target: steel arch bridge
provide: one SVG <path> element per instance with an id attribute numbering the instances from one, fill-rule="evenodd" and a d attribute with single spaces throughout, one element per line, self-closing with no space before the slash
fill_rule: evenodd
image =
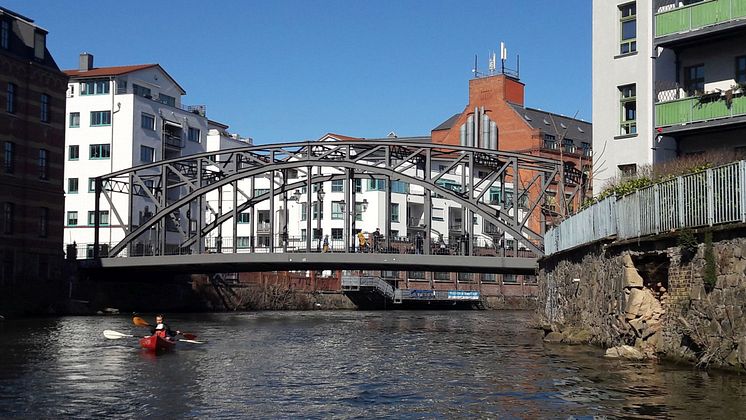
<path id="1" fill-rule="evenodd" d="M 311 253 L 321 251 L 320 246 L 312 247 L 312 205 L 305 205 L 306 236 L 299 245 L 288 246 L 288 202 L 305 198 L 307 203 L 312 203 L 314 189 L 330 181 L 343 182 L 345 203 L 357 203 L 354 185 L 357 179 L 385 180 L 384 203 L 384 253 L 399 252 L 391 241 L 391 205 L 392 181 L 404 182 L 422 189 L 424 215 L 422 246 L 419 253 L 425 256 L 440 253 L 432 247 L 432 219 L 433 197 L 446 199 L 463 209 L 463 221 L 472 221 L 475 214 L 491 225 L 495 235 L 509 235 L 515 240 L 513 256 L 517 257 L 519 248 L 530 251 L 533 258 L 543 255 L 543 233 L 544 217 L 541 209 L 547 190 L 564 191 L 561 162 L 531 155 L 396 139 L 358 141 L 322 141 L 273 144 L 220 150 L 151 163 L 112 173 L 95 179 L 95 211 L 97 216 L 107 205 L 112 217 L 112 226 L 102 226 L 100 217 L 94 217 L 94 257 L 109 260 L 119 257 L 147 256 L 152 265 L 153 257 L 203 255 L 205 261 L 219 261 L 217 254 L 238 254 L 238 215 L 247 210 L 252 211 L 250 226 L 252 237 L 260 227 L 253 216 L 253 209 L 268 201 L 269 217 L 261 226 L 270 239 L 264 250 L 271 254 Z M 344 246 L 338 256 L 340 260 L 350 260 L 342 254 L 355 252 L 355 232 L 356 206 L 349 205 L 344 212 Z M 102 229 L 119 229 L 122 239 L 107 246 L 100 241 Z M 467 238 L 474 237 L 473 223 L 463 223 L 461 230 Z M 503 195 L 498 205 L 487 194 L 497 186 Z M 478 251 L 467 245 L 461 257 L 477 257 Z M 117 265 L 136 265 L 138 258 L 118 259 Z M 269 188 L 257 190 L 257 180 L 265 179 Z M 333 256 L 322 257 L 328 267 L 335 266 Z M 232 246 L 222 247 L 222 238 L 233 238 Z M 257 256 L 252 239 L 251 251 L 242 257 Z M 461 181 L 454 185 L 443 182 L 454 178 Z M 218 196 L 215 206 L 207 196 Z M 206 246 L 208 237 L 218 246 Z M 510 197 L 504 196 L 507 190 L 514 191 Z M 366 256 L 358 255 L 357 260 L 365 260 Z"/>

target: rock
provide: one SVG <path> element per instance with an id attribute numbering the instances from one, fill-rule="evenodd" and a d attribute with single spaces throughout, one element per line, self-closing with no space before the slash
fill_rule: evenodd
<path id="1" fill-rule="evenodd" d="M 689 292 L 689 298 L 692 300 L 702 300 L 706 295 L 706 293 L 702 284 L 694 284 L 690 287 Z"/>
<path id="2" fill-rule="evenodd" d="M 635 267 L 633 262 L 629 253 L 625 253 L 622 258 L 622 263 L 625 268 L 633 268 Z"/>
<path id="3" fill-rule="evenodd" d="M 742 337 L 738 340 L 737 345 L 738 355 L 738 359 L 741 364 L 746 364 L 746 337 Z"/>
<path id="4" fill-rule="evenodd" d="M 643 303 L 645 299 L 645 294 L 643 290 L 637 289 L 631 289 L 629 296 L 626 303 L 625 310 L 627 319 L 633 319 L 637 317 L 640 313 L 640 308 Z"/>
<path id="5" fill-rule="evenodd" d="M 734 349 L 725 359 L 726 363 L 727 363 L 731 366 L 736 366 L 740 363 L 739 360 L 739 353 L 737 349 Z"/>
<path id="6" fill-rule="evenodd" d="M 544 342 L 553 343 L 560 343 L 564 337 L 564 335 L 560 332 L 558 332 L 554 331 L 549 333 L 545 336 L 543 340 Z"/>
<path id="7" fill-rule="evenodd" d="M 628 345 L 623 345 L 621 346 L 613 347 L 606 350 L 605 357 L 614 358 L 622 358 L 632 360 L 642 360 L 646 357 L 637 349 Z"/>
<path id="8" fill-rule="evenodd" d="M 629 320 L 629 325 L 633 328 L 635 332 L 638 337 L 641 337 L 644 327 L 644 321 L 638 318 L 639 319 L 634 319 L 630 321 Z"/>
<path id="9" fill-rule="evenodd" d="M 636 269 L 633 267 L 625 267 L 623 276 L 624 282 L 624 288 L 643 288 L 643 280 Z"/>
<path id="10" fill-rule="evenodd" d="M 646 343 L 651 346 L 652 346 L 657 349 L 657 347 L 660 341 L 661 333 L 660 331 L 657 331 L 651 335 L 646 339 Z"/>
<path id="11" fill-rule="evenodd" d="M 568 344 L 586 344 L 590 342 L 593 337 L 593 335 L 589 330 L 585 329 L 573 329 L 575 330 L 566 331 L 564 339 L 562 341 Z"/>

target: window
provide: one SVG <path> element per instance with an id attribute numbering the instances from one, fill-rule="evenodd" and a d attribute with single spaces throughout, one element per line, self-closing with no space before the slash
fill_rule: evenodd
<path id="1" fill-rule="evenodd" d="M 332 228 L 331 231 L 331 239 L 334 240 L 343 240 L 343 229 L 341 228 Z"/>
<path id="2" fill-rule="evenodd" d="M 90 114 L 90 126 L 104 126 L 111 125 L 111 111 L 92 111 Z"/>
<path id="3" fill-rule="evenodd" d="M 507 274 L 503 275 L 503 284 L 517 284 L 518 282 L 518 280 L 517 275 L 513 274 Z"/>
<path id="4" fill-rule="evenodd" d="M 344 181 L 342 180 L 333 180 L 331 183 L 331 192 L 343 192 L 344 190 Z"/>
<path id="5" fill-rule="evenodd" d="M 13 233 L 14 215 L 14 204 L 9 202 L 5 202 L 3 208 L 3 233 L 9 235 Z"/>
<path id="6" fill-rule="evenodd" d="M 369 179 L 368 182 L 368 191 L 385 191 L 386 189 L 386 181 L 383 179 Z"/>
<path id="7" fill-rule="evenodd" d="M 147 163 L 151 163 L 154 162 L 155 154 L 155 149 L 147 146 L 141 145 L 140 148 L 140 158 L 141 162 Z"/>
<path id="8" fill-rule="evenodd" d="M 72 128 L 76 128 L 80 127 L 80 113 L 78 112 L 71 112 L 69 115 L 69 127 Z"/>
<path id="9" fill-rule="evenodd" d="M 237 223 L 250 223 L 250 213 L 248 212 L 243 212 L 238 214 L 238 219 Z"/>
<path id="10" fill-rule="evenodd" d="M 684 67 L 684 89 L 690 97 L 700 95 L 704 92 L 704 67 L 703 63 L 698 65 Z"/>
<path id="11" fill-rule="evenodd" d="M 465 282 L 469 283 L 473 281 L 473 275 L 474 274 L 470 273 L 459 272 L 457 277 L 459 282 Z"/>
<path id="12" fill-rule="evenodd" d="M 151 91 L 151 89 L 133 83 L 133 91 L 134 95 L 144 97 L 149 99 L 152 98 Z"/>
<path id="13" fill-rule="evenodd" d="M 48 155 L 48 151 L 45 149 L 39 149 L 38 162 L 39 175 L 39 179 L 45 180 L 48 179 L 48 172 L 49 166 Z"/>
<path id="14" fill-rule="evenodd" d="M 581 143 L 582 149 L 582 153 L 584 157 L 591 157 L 592 155 L 592 151 L 591 144 L 587 142 L 583 142 Z"/>
<path id="15" fill-rule="evenodd" d="M 399 214 L 399 204 L 397 203 L 391 203 L 391 222 L 398 222 L 400 221 Z"/>
<path id="16" fill-rule="evenodd" d="M 355 220 L 357 221 L 361 221 L 363 220 L 362 215 L 364 206 L 362 202 L 356 202 L 355 207 Z"/>
<path id="17" fill-rule="evenodd" d="M 171 107 L 175 107 L 175 98 L 171 96 L 160 93 L 158 98 L 158 102 L 171 106 Z"/>
<path id="18" fill-rule="evenodd" d="M 10 22 L 3 20 L 0 25 L 0 46 L 4 49 L 9 49 L 10 27 Z"/>
<path id="19" fill-rule="evenodd" d="M 434 272 L 433 275 L 433 280 L 435 281 L 439 281 L 450 282 L 450 273 L 448 272 Z"/>
<path id="20" fill-rule="evenodd" d="M 740 84 L 746 84 L 746 56 L 739 56 L 741 57 L 736 57 L 735 62 L 735 81 Z"/>
<path id="21" fill-rule="evenodd" d="M 78 160 L 79 158 L 79 145 L 70 145 L 68 148 L 68 160 Z"/>
<path id="22" fill-rule="evenodd" d="M 483 273 L 481 274 L 482 282 L 485 283 L 496 283 L 497 281 L 497 275 L 494 273 Z"/>
<path id="23" fill-rule="evenodd" d="M 67 214 L 67 225 L 70 226 L 77 226 L 78 224 L 78 212 L 76 211 L 68 211 Z"/>
<path id="24" fill-rule="evenodd" d="M 320 219 L 318 218 L 323 219 L 323 205 L 319 206 L 320 202 L 313 202 L 312 209 L 312 219 L 315 220 Z M 321 209 L 320 212 L 320 216 L 319 213 L 319 208 Z"/>
<path id="25" fill-rule="evenodd" d="M 99 211 L 99 223 L 101 226 L 105 226 L 109 224 L 109 211 L 107 210 L 102 210 L 104 211 Z M 95 211 L 89 211 L 88 214 L 88 225 L 92 225 L 91 226 L 95 225 Z"/>
<path id="26" fill-rule="evenodd" d="M 572 139 L 564 139 L 563 142 L 564 152 L 567 153 L 575 153 L 575 147 L 574 143 Z"/>
<path id="27" fill-rule="evenodd" d="M 354 189 L 355 193 L 361 193 L 362 191 L 362 180 L 358 178 L 356 179 L 354 179 Z"/>
<path id="28" fill-rule="evenodd" d="M 628 54 L 636 51 L 636 3 L 633 2 L 620 6 L 620 22 L 621 26 L 620 39 L 620 54 Z"/>
<path id="29" fill-rule="evenodd" d="M 95 178 L 89 178 L 88 181 L 88 192 L 95 192 Z"/>
<path id="30" fill-rule="evenodd" d="M 188 141 L 199 143 L 201 142 L 201 130 L 197 128 L 189 127 L 188 130 L 187 137 Z"/>
<path id="31" fill-rule="evenodd" d="M 16 85 L 12 83 L 8 83 L 7 87 L 6 104 L 6 111 L 9 113 L 15 113 L 16 103 L 15 92 L 16 94 Z"/>
<path id="32" fill-rule="evenodd" d="M 319 240 L 322 238 L 323 234 L 323 229 L 315 228 L 313 228 L 312 231 L 313 235 L 312 239 L 315 240 Z"/>
<path id="33" fill-rule="evenodd" d="M 47 237 L 48 233 L 48 227 L 49 209 L 45 207 L 41 207 L 39 217 L 39 237 Z"/>
<path id="34" fill-rule="evenodd" d="M 307 220 L 307 203 L 301 203 L 300 205 L 300 209 L 301 215 L 300 220 L 303 221 Z"/>
<path id="35" fill-rule="evenodd" d="M 110 89 L 109 85 L 109 81 L 105 79 L 101 79 L 99 80 L 92 80 L 81 82 L 80 89 L 80 95 L 91 95 L 108 94 Z"/>
<path id="36" fill-rule="evenodd" d="M 142 113 L 141 116 L 141 127 L 148 130 L 155 130 L 155 116 L 147 113 Z"/>
<path id="37" fill-rule="evenodd" d="M 68 194 L 77 194 L 79 190 L 79 179 L 77 178 L 68 178 Z"/>
<path id="38" fill-rule="evenodd" d="M 110 159 L 110 144 L 93 144 L 89 146 L 89 159 L 95 160 L 96 159 Z"/>
<path id="39" fill-rule="evenodd" d="M 636 84 L 632 84 L 619 87 L 620 93 L 620 107 L 621 111 L 620 132 L 621 135 L 627 135 L 636 134 Z"/>
<path id="40" fill-rule="evenodd" d="M 49 122 L 49 96 L 46 94 L 41 94 L 40 99 L 40 121 L 43 122 Z"/>
<path id="41" fill-rule="evenodd" d="M 241 236 L 243 237 L 237 237 L 237 248 L 249 248 L 250 246 L 250 237 L 246 236 Z"/>
<path id="42" fill-rule="evenodd" d="M 391 184 L 391 189 L 392 193 L 397 193 L 408 194 L 409 192 L 409 184 L 405 182 L 401 181 L 392 181 Z"/>
<path id="43" fill-rule="evenodd" d="M 334 220 L 339 220 L 343 219 L 343 214 L 344 202 L 340 201 L 333 201 L 332 204 L 332 208 L 331 219 Z"/>
<path id="44" fill-rule="evenodd" d="M 626 164 L 622 165 L 618 165 L 618 168 L 621 173 L 623 177 L 628 177 L 636 175 L 636 164 Z"/>
<path id="45" fill-rule="evenodd" d="M 4 154 L 4 172 L 10 174 L 14 173 L 14 156 L 15 146 L 13 142 L 5 142 L 4 145 L 3 156 Z"/>
<path id="46" fill-rule="evenodd" d="M 260 196 L 266 194 L 270 193 L 270 189 L 266 188 L 255 188 L 254 191 L 254 197 Z"/>
<path id="47" fill-rule="evenodd" d="M 46 38 L 45 34 L 38 31 L 34 33 L 34 54 L 36 59 L 42 60 L 45 58 Z"/>
<path id="48" fill-rule="evenodd" d="M 409 279 L 422 280 L 426 279 L 425 278 L 425 272 L 423 271 L 409 271 L 407 273 Z"/>

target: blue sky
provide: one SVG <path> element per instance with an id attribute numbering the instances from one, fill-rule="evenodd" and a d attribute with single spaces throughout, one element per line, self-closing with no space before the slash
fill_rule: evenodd
<path id="1" fill-rule="evenodd" d="M 62 69 L 76 68 L 80 51 L 93 53 L 96 67 L 159 62 L 187 91 L 184 104 L 206 104 L 209 118 L 231 125 L 231 131 L 254 138 L 256 143 L 315 139 L 328 132 L 372 138 L 394 131 L 400 136 L 428 135 L 430 130 L 465 107 L 475 54 L 479 56 L 480 70 L 487 71 L 487 51 L 498 50 L 500 41 L 507 43 L 510 67 L 514 67 L 516 53 L 520 55 L 521 80 L 526 84 L 526 106 L 591 120 L 591 2 L 587 0 L 468 0 L 386 0 L 382 1 L 242 0 L 211 1 L 3 0 L 3 6 L 34 19 L 41 26 L 50 31 L 48 47 Z"/>

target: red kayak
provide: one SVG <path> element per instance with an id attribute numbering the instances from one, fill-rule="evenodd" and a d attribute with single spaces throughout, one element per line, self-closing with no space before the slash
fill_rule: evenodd
<path id="1" fill-rule="evenodd" d="M 164 338 L 154 334 L 150 336 L 140 339 L 140 343 L 141 347 L 149 351 L 151 351 L 157 354 L 162 353 L 173 350 L 175 348 L 176 342 L 172 340 Z"/>

